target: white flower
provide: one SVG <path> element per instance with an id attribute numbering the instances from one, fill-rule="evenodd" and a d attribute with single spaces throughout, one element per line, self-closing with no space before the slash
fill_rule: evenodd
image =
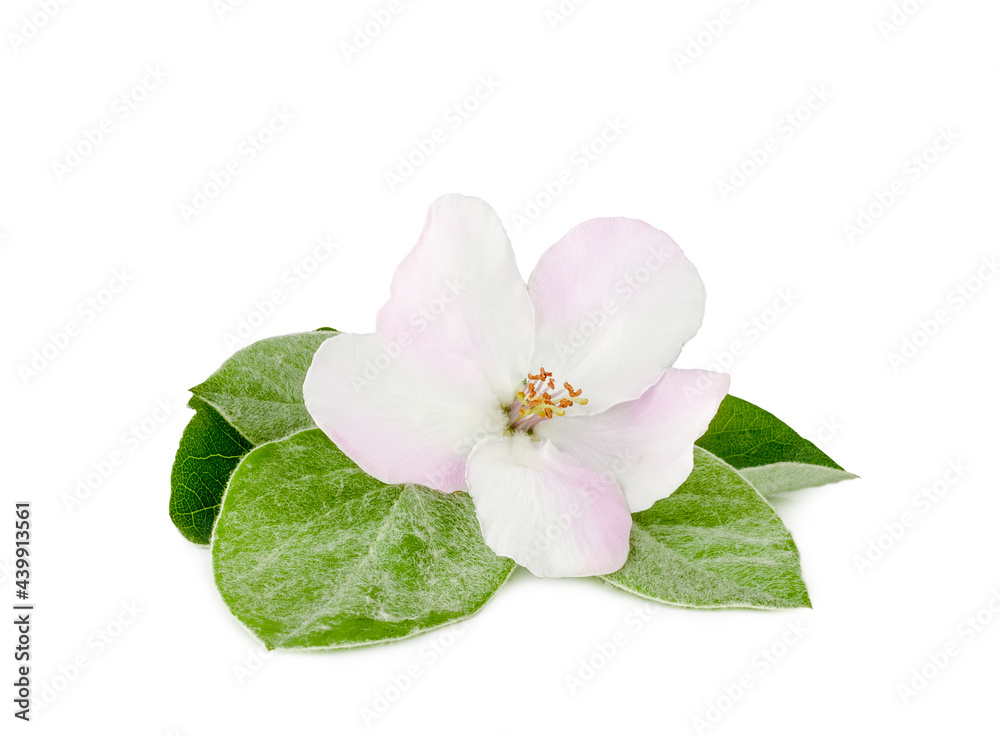
<path id="1" fill-rule="evenodd" d="M 641 511 L 673 492 L 693 470 L 693 442 L 704 432 L 729 388 L 728 375 L 669 367 L 702 323 L 705 295 L 699 274 L 668 235 L 640 221 L 622 218 L 593 219 L 576 227 L 543 254 L 526 285 L 520 275 L 507 234 L 495 212 L 480 199 L 447 194 L 431 206 L 422 236 L 394 274 L 390 299 L 378 313 L 375 335 L 344 334 L 321 344 L 303 386 L 306 405 L 317 425 L 366 472 L 387 483 L 417 483 L 446 492 L 469 491 L 488 546 L 543 577 L 609 574 L 622 566 L 628 555 L 632 512 Z"/>

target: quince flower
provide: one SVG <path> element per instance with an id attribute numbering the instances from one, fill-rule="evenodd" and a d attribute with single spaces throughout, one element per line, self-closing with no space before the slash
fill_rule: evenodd
<path id="1" fill-rule="evenodd" d="M 697 271 L 669 236 L 641 221 L 623 218 L 594 219 L 578 225 L 542 255 L 525 285 L 502 222 L 489 205 L 475 198 L 447 194 L 431 206 L 420 239 L 394 273 L 389 301 L 378 311 L 375 334 L 344 334 L 324 342 L 315 355 L 304 384 L 305 405 L 315 422 L 361 469 L 383 482 L 420 484 L 446 492 L 466 491 L 472 496 L 486 544 L 541 577 L 587 576 L 612 573 L 624 564 L 629 553 L 632 516 L 671 494 L 693 469 L 693 442 L 704 433 L 729 388 L 728 374 L 671 368 L 684 343 L 696 334 L 704 314 L 705 290 Z"/>

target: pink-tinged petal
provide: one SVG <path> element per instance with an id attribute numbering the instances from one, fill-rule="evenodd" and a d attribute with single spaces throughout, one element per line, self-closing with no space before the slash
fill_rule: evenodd
<path id="1" fill-rule="evenodd" d="M 497 554 L 508 557 L 540 577 L 571 577 L 607 574 L 620 568 L 627 560 L 632 520 L 620 488 L 610 477 L 586 469 L 575 457 L 559 451 L 552 443 L 535 441 L 525 433 L 517 432 L 511 435 L 483 439 L 477 444 L 468 460 L 467 480 L 486 542 Z"/>
<path id="2" fill-rule="evenodd" d="M 534 429 L 535 436 L 552 441 L 561 451 L 577 456 L 591 471 L 610 474 L 617 480 L 633 513 L 647 509 L 657 501 L 668 496 L 684 482 L 693 469 L 693 444 L 705 432 L 729 389 L 729 375 L 700 370 L 669 369 L 662 379 L 637 399 L 617 405 L 600 414 L 592 416 L 568 416 L 542 422 Z"/>
<path id="3" fill-rule="evenodd" d="M 705 290 L 701 278 L 671 237 L 641 221 L 623 218 L 592 219 L 576 227 L 543 254 L 528 281 L 529 292 L 535 308 L 536 332 L 532 367 L 544 366 L 560 384 L 565 380 L 583 391 L 589 402 L 573 411 L 579 414 L 596 414 L 615 404 L 635 398 L 656 382 L 679 355 L 682 345 L 698 331 L 704 314 Z"/>
<path id="4" fill-rule="evenodd" d="M 480 199 L 452 194 L 441 197 L 430 207 L 424 229 L 416 245 L 396 270 L 392 283 L 390 299 L 378 313 L 376 332 L 388 340 L 398 340 L 404 333 L 417 344 L 471 361 L 483 370 L 488 386 L 505 402 L 509 402 L 528 369 L 533 339 L 533 314 L 525 283 L 518 269 L 509 239 L 499 218 L 491 207 Z"/>
<path id="5" fill-rule="evenodd" d="M 386 483 L 416 483 L 447 492 L 465 489 L 466 458 L 479 438 L 502 432 L 508 424 L 497 400 L 487 386 L 478 367 L 463 359 L 443 357 L 418 346 L 386 343 L 377 335 L 344 334 L 324 342 L 316 353 L 306 376 L 303 392 L 307 410 L 319 428 L 364 471 Z"/>

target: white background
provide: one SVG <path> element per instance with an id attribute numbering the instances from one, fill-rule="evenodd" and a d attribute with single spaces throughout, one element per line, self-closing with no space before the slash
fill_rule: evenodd
<path id="1" fill-rule="evenodd" d="M 32 500 L 35 695 L 56 684 L 63 691 L 24 728 L 47 734 L 382 733 L 695 733 L 713 704 L 727 711 L 705 734 L 961 733 L 994 729 L 1000 626 L 985 607 L 999 588 L 996 479 L 997 277 L 977 283 L 982 258 L 997 254 L 999 6 L 986 0 L 906 2 L 913 14 L 887 32 L 890 0 L 653 2 L 592 0 L 554 24 L 551 3 L 402 0 L 390 23 L 348 60 L 343 47 L 385 2 L 246 2 L 220 17 L 211 0 L 151 4 L 108 0 L 64 4 L 25 44 L 13 38 L 45 3 L 9 0 L 1 11 L 0 304 L 4 318 L 2 604 L 12 601 L 13 501 Z M 276 653 L 240 682 L 235 666 L 255 665 L 256 643 L 229 614 L 213 587 L 209 553 L 183 540 L 167 518 L 170 466 L 188 411 L 184 394 L 232 352 L 225 339 L 276 289 L 286 298 L 249 339 L 320 327 L 369 332 L 397 263 L 416 240 L 427 205 L 448 190 L 478 195 L 493 204 L 507 225 L 525 275 L 545 248 L 580 220 L 613 214 L 641 218 L 672 234 L 700 270 L 710 292 L 705 325 L 679 364 L 728 368 L 735 393 L 774 412 L 863 479 L 799 493 L 775 503 L 799 545 L 814 609 L 783 612 L 657 610 L 641 628 L 629 624 L 642 601 L 588 580 L 538 580 L 522 572 L 457 636 L 442 631 L 380 648 L 318 654 Z M 201 213 L 186 222 L 180 207 L 233 157 L 243 170 Z M 438 126 L 447 139 L 398 187 L 384 176 Z M 237 151 L 283 105 L 296 117 L 251 163 Z M 952 640 L 959 653 L 906 704 L 897 689 Z M 896 178 L 906 189 L 853 243 L 845 230 Z M 769 137 L 778 149 L 728 198 L 718 188 Z M 362 714 L 413 664 L 421 674 L 379 719 L 366 725 Z M 115 451 L 122 460 L 82 504 L 68 511 L 64 499 Z M 69 173 L 54 170 L 103 118 L 112 118 L 112 131 Z M 337 252 L 297 286 L 285 273 L 304 267 L 319 235 L 335 239 Z M 627 126 L 583 172 L 574 162 L 611 118 Z M 517 218 L 563 168 L 573 181 L 526 225 Z M 627 639 L 580 689 L 567 684 L 617 631 Z M 457 128 L 446 112 L 475 91 L 480 74 L 498 85 Z M 120 99 L 158 65 L 167 76 L 122 120 Z M 857 561 L 907 512 L 915 522 L 862 572 Z M 96 639 L 132 601 L 142 610 L 104 650 Z M 97 313 L 85 307 L 123 268 L 129 284 Z M 758 652 L 777 650 L 790 623 L 806 630 L 764 673 Z M 948 128 L 959 138 L 921 167 L 911 162 Z M 4 632 L 3 682 L 13 677 L 13 630 Z M 65 347 L 47 347 L 72 320 L 81 328 Z M 746 674 L 754 683 L 731 705 L 725 693 Z M 905 363 L 892 363 L 907 337 L 921 345 Z M 55 356 L 34 375 L 26 373 L 36 350 Z M 988 624 L 970 638 L 962 620 L 979 613 Z M 932 505 L 913 498 L 936 483 L 943 496 Z M 719 37 L 697 35 L 730 10 Z M 793 295 L 783 315 L 768 311 L 783 292 Z M 789 137 L 782 119 L 807 103 Z M 3 718 L 10 724 L 13 693 L 5 688 Z M 74 675 L 71 664 L 81 654 L 89 666 Z"/>

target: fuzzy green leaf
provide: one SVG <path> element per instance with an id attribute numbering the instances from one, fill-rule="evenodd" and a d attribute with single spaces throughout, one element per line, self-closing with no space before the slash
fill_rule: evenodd
<path id="1" fill-rule="evenodd" d="M 798 552 L 790 534 L 767 501 L 728 464 L 696 446 L 694 471 L 672 495 L 654 504 L 649 510 L 633 515 L 630 556 L 621 570 L 603 577 L 608 583 L 646 598 L 678 606 L 697 608 L 744 608 L 771 609 L 810 606 L 809 599 L 801 574 Z"/>
<path id="2" fill-rule="evenodd" d="M 176 455 L 171 477 L 170 517 L 181 533 L 195 543 L 208 544 L 224 491 L 232 473 L 241 460 L 253 447 L 315 426 L 305 408 L 302 396 L 302 385 L 313 355 L 321 343 L 337 334 L 328 327 L 320 331 L 294 334 L 261 340 L 237 352 L 208 379 L 192 390 L 193 396 L 188 405 L 197 411 L 184 432 Z"/>
<path id="3" fill-rule="evenodd" d="M 341 648 L 380 643 L 406 637 L 466 618 L 476 612 L 510 576 L 514 563 L 493 553 L 484 543 L 471 498 L 463 493 L 449 495 L 414 485 L 386 485 L 364 473 L 319 430 L 311 430 L 253 449 L 232 476 L 213 535 L 212 548 L 216 582 L 230 610 L 270 648 Z"/>
<path id="4" fill-rule="evenodd" d="M 204 382 L 191 389 L 192 393 L 211 405 L 234 427 L 256 446 L 315 426 L 304 405 L 302 388 L 306 373 L 320 344 L 336 334 L 327 330 L 286 335 L 259 341 L 237 352 Z"/>
<path id="5" fill-rule="evenodd" d="M 842 468 L 814 445 L 772 414 L 742 399 L 729 395 L 723 401 L 717 414 L 704 435 L 695 444 L 710 452 L 733 467 L 766 497 L 777 493 L 822 485 L 858 477 Z"/>

